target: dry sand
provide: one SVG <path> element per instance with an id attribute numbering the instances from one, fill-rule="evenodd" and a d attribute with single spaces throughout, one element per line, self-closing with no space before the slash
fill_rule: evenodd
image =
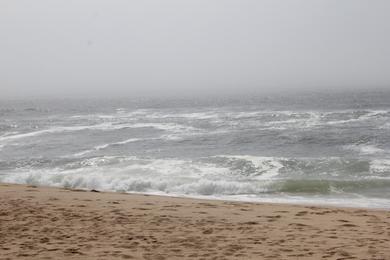
<path id="1" fill-rule="evenodd" d="M 274 259 L 390 259 L 390 211 L 381 211 L 358 209 L 332 208 L 271 204 L 259 204 L 203 200 L 127 194 L 77 191 L 29 186 L 0 184 L 0 259 Z"/>

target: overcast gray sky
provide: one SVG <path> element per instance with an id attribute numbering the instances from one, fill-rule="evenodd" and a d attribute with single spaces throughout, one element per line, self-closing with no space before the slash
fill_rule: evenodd
<path id="1" fill-rule="evenodd" d="M 245 93 L 289 89 L 390 88 L 390 0 L 174 0 L 33 0 L 0 0 L 0 97 L 103 96 L 186 95 L 204 93 Z"/>

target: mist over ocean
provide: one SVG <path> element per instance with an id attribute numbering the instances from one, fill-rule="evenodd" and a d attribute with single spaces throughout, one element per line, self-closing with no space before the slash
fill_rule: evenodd
<path id="1" fill-rule="evenodd" d="M 390 208 L 390 92 L 350 91 L 335 93 L 287 94 L 244 97 L 226 97 L 175 99 L 104 99 L 0 101 L 0 182 L 123 192 L 135 192 L 165 195 L 198 197 L 248 201 L 304 203 L 367 207 Z"/>

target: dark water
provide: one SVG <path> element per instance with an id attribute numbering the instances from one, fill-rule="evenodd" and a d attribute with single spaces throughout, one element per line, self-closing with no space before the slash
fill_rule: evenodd
<path id="1" fill-rule="evenodd" d="M 390 92 L 349 92 L 344 93 L 325 94 L 321 93 L 246 97 L 184 99 L 60 100 L 0 101 L 0 182 L 6 182 L 118 191 L 137 192 L 186 196 L 261 201 L 326 204 L 390 208 Z"/>

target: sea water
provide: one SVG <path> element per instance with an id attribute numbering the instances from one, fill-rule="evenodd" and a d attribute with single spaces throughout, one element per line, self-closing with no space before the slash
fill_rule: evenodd
<path id="1" fill-rule="evenodd" d="M 226 97 L 129 99 L 64 99 L 42 100 L 0 100 L 0 182 L 125 192 L 262 202 L 274 202 L 382 208 L 390 208 L 390 91 L 350 92 L 340 93 L 311 93 Z"/>

